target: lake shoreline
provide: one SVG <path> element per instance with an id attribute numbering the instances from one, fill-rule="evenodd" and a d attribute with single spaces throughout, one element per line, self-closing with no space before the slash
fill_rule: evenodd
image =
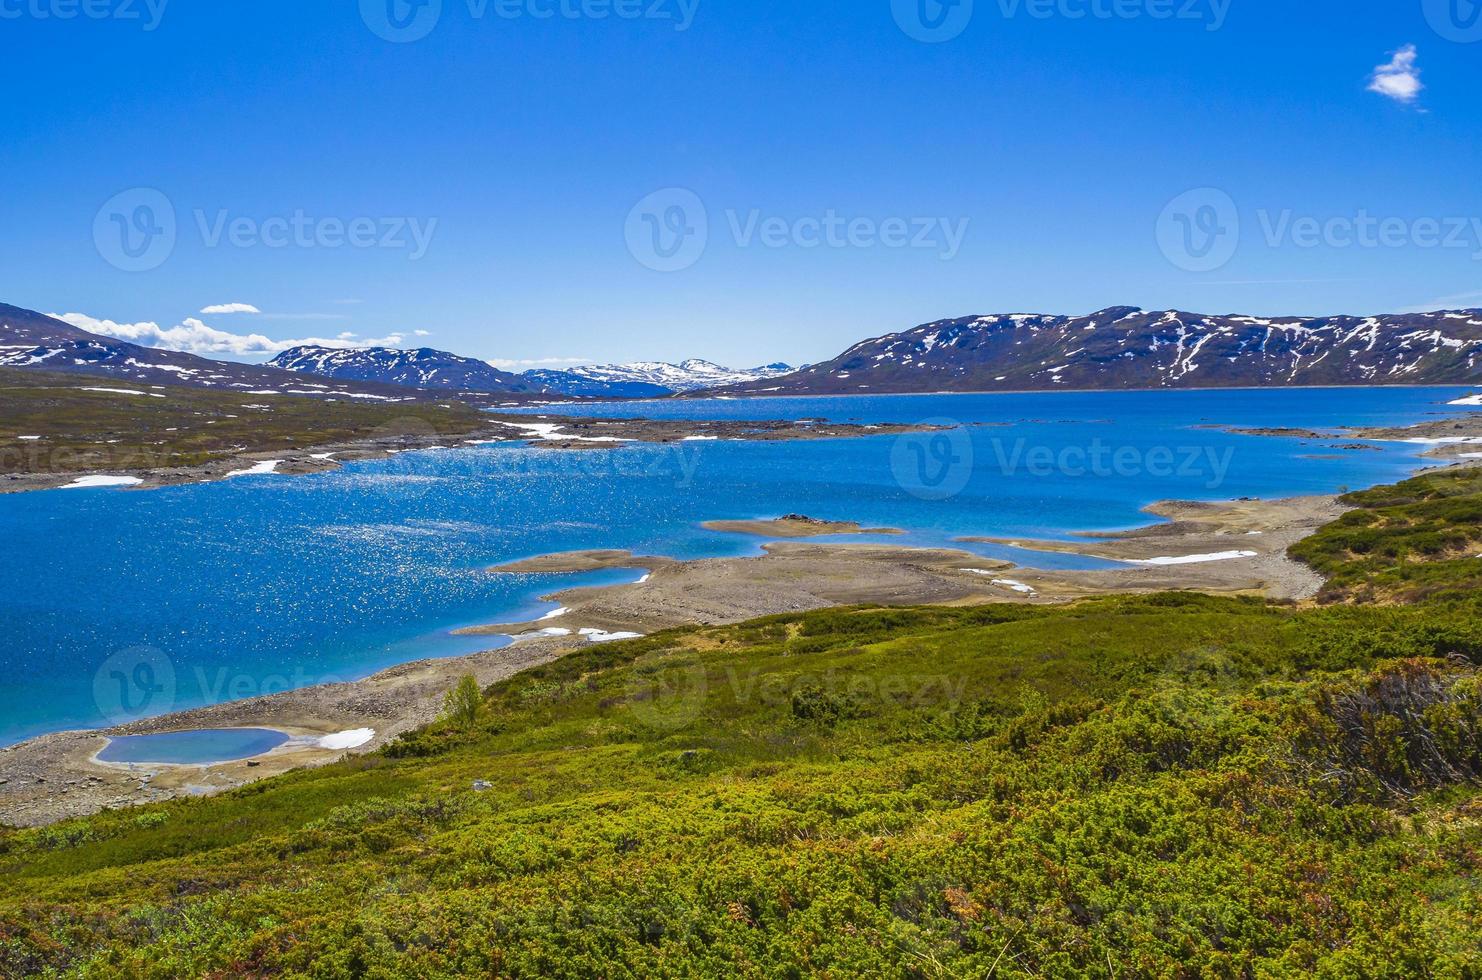
<path id="1" fill-rule="evenodd" d="M 1294 590 L 1316 591 L 1315 576 L 1272 574 L 1271 569 L 1295 565 L 1283 549 L 1343 510 L 1335 498 L 1311 497 L 1271 503 L 1238 502 L 1243 521 L 1267 521 L 1266 563 L 1214 563 L 1196 568 L 1130 568 L 1101 572 L 1043 572 L 961 550 L 881 544 L 777 540 L 766 543 L 761 556 L 683 561 L 616 550 L 557 553 L 495 566 L 489 574 L 576 573 L 623 567 L 646 572 L 634 583 L 560 590 L 544 598 L 561 604 L 556 613 L 532 621 L 459 629 L 462 636 L 515 637 L 512 645 L 470 655 L 400 664 L 367 677 L 168 713 L 113 728 L 46 733 L 0 750 L 0 825 L 37 826 L 106 809 L 227 791 L 276 774 L 378 750 L 402 733 L 432 722 L 441 711 L 443 694 L 462 676 L 472 673 L 483 687 L 587 646 L 596 635 L 648 634 L 677 627 L 734 623 L 769 615 L 845 605 L 965 605 L 1001 602 L 1061 603 L 1092 595 L 1190 588 L 1225 594 L 1258 594 L 1268 584 L 1275 598 L 1294 598 Z M 301 739 L 259 757 L 209 765 L 120 765 L 95 759 L 110 736 L 246 727 L 276 729 Z M 1183 533 L 1176 522 L 1105 534 L 1085 547 L 1113 551 L 1118 541 L 1157 542 L 1161 550 L 1178 550 Z M 340 731 L 374 729 L 375 737 L 352 750 L 323 749 L 312 741 Z M 1208 525 L 1220 505 L 1158 504 L 1149 513 L 1171 513 L 1175 507 L 1197 508 Z M 764 534 L 761 526 L 735 533 Z"/>
<path id="2" fill-rule="evenodd" d="M 895 423 L 861 424 L 819 422 L 806 424 L 789 420 L 710 420 L 614 419 L 543 414 L 520 415 L 492 413 L 487 421 L 468 430 L 444 434 L 426 432 L 419 427 L 356 440 L 308 445 L 290 450 L 247 452 L 198 465 L 161 468 L 120 468 L 106 472 L 86 471 L 11 473 L 0 476 L 0 495 L 70 488 L 72 483 L 91 477 L 116 477 L 131 481 L 113 488 L 140 491 L 190 484 L 212 483 L 250 475 L 296 476 L 337 470 L 347 463 L 388 459 L 409 452 L 466 448 L 470 446 L 531 444 L 540 448 L 571 451 L 608 451 L 634 445 L 682 446 L 713 441 L 797 441 L 888 436 L 941 430 L 940 425 Z"/>
<path id="3" fill-rule="evenodd" d="M 484 686 L 587 645 L 590 635 L 646 634 L 679 626 L 716 624 L 843 604 L 954 605 L 998 602 L 1061 603 L 1095 595 L 1184 589 L 1300 601 L 1316 593 L 1321 579 L 1286 556 L 1286 549 L 1347 510 L 1333 494 L 1265 501 L 1252 499 L 1214 503 L 1163 501 L 1144 509 L 1161 521 L 1126 531 L 1081 533 L 1074 541 L 1009 541 L 1020 546 L 1094 556 L 1132 564 L 1103 571 L 1050 571 L 1029 569 L 950 547 L 917 548 L 881 543 L 781 540 L 768 521 L 720 522 L 721 529 L 770 539 L 759 556 L 681 561 L 617 551 L 560 553 L 529 558 L 491 570 L 496 573 L 562 573 L 629 567 L 646 573 L 637 583 L 559 590 L 546 598 L 561 605 L 556 614 L 532 621 L 460 630 L 462 636 L 514 635 L 514 645 L 467 656 L 400 664 L 366 678 L 170 713 L 114 729 L 52 733 L 0 749 L 0 823 L 35 826 L 104 809 L 231 789 L 268 776 L 378 749 L 399 734 L 435 719 L 444 694 L 459 677 L 472 672 Z M 223 727 L 263 727 L 311 738 L 364 727 L 375 730 L 375 738 L 355 750 L 332 750 L 301 744 L 254 759 L 203 767 L 108 767 L 93 758 L 109 736 Z M 1482 415 L 1381 432 L 1416 439 L 1482 438 Z M 801 533 L 870 533 L 859 525 L 792 514 L 790 523 Z M 1465 443 L 1436 444 L 1428 454 L 1439 463 L 1472 463 L 1454 458 Z"/>

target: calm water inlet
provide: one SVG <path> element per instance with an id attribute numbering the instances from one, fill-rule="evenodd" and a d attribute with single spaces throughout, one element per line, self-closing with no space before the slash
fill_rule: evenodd
<path id="1" fill-rule="evenodd" d="M 117 763 L 200 765 L 246 759 L 264 754 L 286 743 L 290 737 L 282 732 L 263 729 L 218 729 L 131 736 L 113 737 L 97 756 L 100 761 Z"/>

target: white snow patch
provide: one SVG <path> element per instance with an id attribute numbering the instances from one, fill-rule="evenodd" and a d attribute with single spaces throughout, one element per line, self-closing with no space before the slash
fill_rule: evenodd
<path id="1" fill-rule="evenodd" d="M 142 484 L 143 479 L 130 476 L 102 475 L 89 475 L 76 478 L 74 482 L 58 489 L 77 489 L 122 486 L 132 486 Z"/>
<path id="2" fill-rule="evenodd" d="M 120 394 L 164 398 L 164 395 L 130 389 L 103 387 L 84 387 L 79 389 L 83 391 Z"/>
<path id="3" fill-rule="evenodd" d="M 1144 560 L 1133 560 L 1128 563 L 1145 565 L 1166 566 L 1192 564 L 1253 558 L 1259 556 L 1259 552 L 1251 551 L 1228 551 L 1217 553 L 1176 557 L 1163 557 Z"/>
<path id="4" fill-rule="evenodd" d="M 364 728 L 344 731 L 321 737 L 317 741 L 318 747 L 326 749 L 347 749 L 356 748 L 370 742 L 375 736 L 375 729 Z"/>
<path id="5" fill-rule="evenodd" d="M 256 475 L 269 475 L 275 473 L 277 467 L 283 460 L 269 460 L 259 462 L 247 468 L 226 473 L 224 478 L 231 478 Z"/>
<path id="6" fill-rule="evenodd" d="M 643 634 L 632 632 L 609 632 L 593 628 L 584 628 L 578 631 L 580 635 L 587 638 L 590 643 L 604 643 L 622 640 L 642 638 Z"/>
<path id="7" fill-rule="evenodd" d="M 612 437 L 586 437 L 560 434 L 561 426 L 554 423 L 518 423 L 502 422 L 501 424 L 529 432 L 544 440 L 570 441 L 604 443 L 613 443 L 630 442 L 634 440 Z"/>
<path id="8" fill-rule="evenodd" d="M 1482 407 L 1482 394 L 1475 394 L 1449 402 L 1448 404 L 1453 406 Z"/>

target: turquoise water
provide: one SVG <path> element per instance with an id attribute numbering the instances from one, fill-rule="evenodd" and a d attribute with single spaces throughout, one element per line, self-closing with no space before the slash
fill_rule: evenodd
<path id="1" fill-rule="evenodd" d="M 220 729 L 133 736 L 113 737 L 98 754 L 98 760 L 114 763 L 197 765 L 246 759 L 261 755 L 287 743 L 289 736 L 279 731 L 260 729 Z"/>
<path id="2" fill-rule="evenodd" d="M 490 638 L 454 638 L 447 631 L 467 624 L 526 620 L 554 608 L 537 597 L 569 586 L 635 581 L 641 572 L 620 570 L 578 576 L 485 574 L 491 564 L 554 551 L 611 547 L 684 558 L 757 553 L 757 539 L 705 531 L 701 521 L 804 513 L 908 530 L 899 545 L 953 545 L 957 536 L 1062 537 L 1075 530 L 1123 528 L 1147 522 L 1139 508 L 1162 498 L 1218 499 L 1323 492 L 1396 480 L 1418 465 L 1417 446 L 1390 444 L 1371 451 L 1338 450 L 1334 441 L 1240 436 L 1201 425 L 1308 426 L 1413 422 L 1442 412 L 1458 389 L 1333 389 L 1329 390 L 869 397 L 584 406 L 589 413 L 747 418 L 831 418 L 864 422 L 954 420 L 967 426 L 948 435 L 793 442 L 699 442 L 574 453 L 506 445 L 408 454 L 311 476 L 261 476 L 142 492 L 103 489 L 0 495 L 0 614 L 6 627 L 0 658 L 0 744 L 53 730 L 96 726 L 316 683 L 360 677 L 395 663 L 490 648 Z M 1094 567 L 1094 560 L 973 544 L 972 550 L 1044 567 Z"/>

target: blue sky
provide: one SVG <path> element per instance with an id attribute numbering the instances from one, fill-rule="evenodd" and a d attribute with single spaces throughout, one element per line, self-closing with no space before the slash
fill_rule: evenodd
<path id="1" fill-rule="evenodd" d="M 285 340 L 342 336 L 425 344 L 512 363 L 705 357 L 735 366 L 825 359 L 860 339 L 938 318 L 988 312 L 1084 312 L 1111 305 L 1272 314 L 1366 313 L 1482 303 L 1482 27 L 1466 20 L 1472 0 L 980 0 L 950 9 L 924 0 L 446 0 L 416 9 L 403 0 L 0 0 L 7 141 L 0 212 L 0 301 L 114 322 L 146 341 L 153 322 L 179 345 L 214 355 L 260 357 Z M 200 313 L 224 303 L 248 303 L 263 313 Z"/>

